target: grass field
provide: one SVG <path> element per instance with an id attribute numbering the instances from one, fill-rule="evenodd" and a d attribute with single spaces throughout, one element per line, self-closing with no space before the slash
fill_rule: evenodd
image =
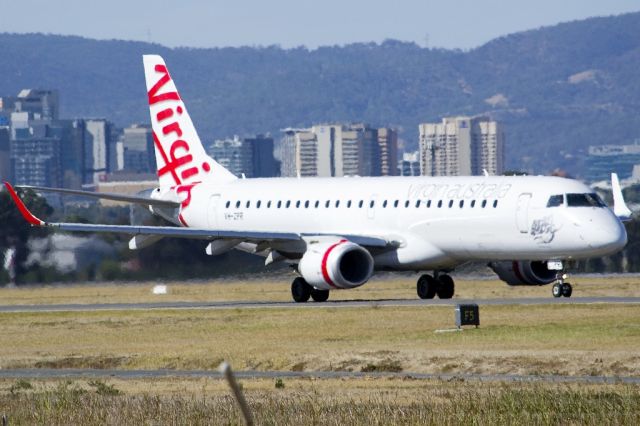
<path id="1" fill-rule="evenodd" d="M 257 424 L 305 425 L 310 424 L 363 424 L 374 425 L 405 424 L 409 425 L 422 424 L 442 425 L 453 424 L 552 424 L 635 425 L 640 422 L 640 387 L 618 385 L 581 386 L 573 385 L 477 383 L 385 379 L 343 380 L 285 380 L 281 388 L 275 389 L 274 381 L 258 380 L 244 382 L 244 391 Z M 81 425 L 129 424 L 242 424 L 239 412 L 222 381 L 192 380 L 115 381 L 33 382 L 21 381 L 0 383 L 0 406 L 11 424 Z"/>
<path id="2" fill-rule="evenodd" d="M 61 368 L 76 367 L 137 369 L 158 368 L 181 369 L 215 369 L 223 359 L 237 369 L 296 371 L 394 371 L 434 373 L 489 373 L 640 376 L 640 310 L 637 305 L 589 305 L 481 306 L 481 328 L 451 333 L 434 333 L 439 329 L 453 327 L 454 309 L 449 306 L 382 307 L 374 304 L 370 307 L 297 309 L 260 308 L 216 310 L 203 309 L 130 311 L 1 313 L 0 368 Z M 640 386 L 476 383 L 455 380 L 450 382 L 375 378 L 371 379 L 285 379 L 285 389 L 275 389 L 273 380 L 243 380 L 243 386 L 261 424 L 355 423 L 453 424 L 549 423 L 636 424 L 640 421 Z M 236 423 L 240 421 L 224 383 L 213 379 L 159 379 L 155 380 L 110 380 L 106 383 L 47 381 L 0 381 L 0 408 L 12 414 L 17 424 L 108 423 L 211 423 L 211 418 L 224 419 L 218 423 Z M 169 283 L 169 295 L 152 296 L 152 284 L 0 289 L 1 304 L 235 300 L 289 300 L 288 282 Z M 415 298 L 414 276 L 401 279 L 379 280 L 354 291 L 336 292 L 332 299 L 380 299 Z M 510 297 L 550 297 L 550 288 L 512 288 L 495 281 L 458 281 L 456 297 L 473 298 Z M 575 296 L 609 295 L 638 296 L 639 277 L 598 278 L 577 278 L 573 281 Z"/>

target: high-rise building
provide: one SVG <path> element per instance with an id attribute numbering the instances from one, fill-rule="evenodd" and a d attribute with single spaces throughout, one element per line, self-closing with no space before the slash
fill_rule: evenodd
<path id="1" fill-rule="evenodd" d="M 116 143 L 115 145 L 116 132 L 112 123 L 105 119 L 85 119 L 84 155 L 85 160 L 84 181 L 85 184 L 96 183 L 106 179 L 106 174 L 111 171 L 112 167 L 117 162 Z"/>
<path id="2" fill-rule="evenodd" d="M 397 167 L 398 157 L 397 144 L 398 146 L 397 135 L 397 130 L 390 128 L 379 128 L 377 132 L 380 158 L 380 174 L 383 176 L 397 175 L 398 171 Z"/>
<path id="3" fill-rule="evenodd" d="M 153 144 L 153 138 L 150 126 L 139 124 L 135 124 L 123 129 L 123 133 L 121 138 L 122 148 L 122 170 L 134 173 L 153 173 L 156 169 L 156 165 Z M 112 167 L 112 171 L 120 168 L 118 167 Z"/>
<path id="4" fill-rule="evenodd" d="M 309 129 L 298 129 L 288 128 L 283 131 L 284 135 L 281 141 L 281 176 L 286 177 L 294 177 L 299 176 L 303 177 L 312 176 L 318 176 L 317 157 L 317 139 L 315 134 Z"/>
<path id="5" fill-rule="evenodd" d="M 11 121 L 11 115 L 15 110 L 15 105 L 17 98 L 8 96 L 2 96 L 0 99 L 0 126 L 9 126 Z"/>
<path id="6" fill-rule="evenodd" d="M 397 171 L 398 175 L 405 176 L 420 176 L 420 158 L 419 151 L 408 153 L 403 153 L 402 159 L 398 161 Z"/>
<path id="7" fill-rule="evenodd" d="M 263 135 L 257 135 L 254 137 L 240 138 L 236 135 L 232 139 L 216 140 L 207 148 L 207 153 L 223 166 L 237 176 L 243 175 L 248 178 L 261 177 L 272 177 L 277 176 L 278 168 L 273 155 L 273 139 Z"/>
<path id="8" fill-rule="evenodd" d="M 610 180 L 611 172 L 616 171 L 621 179 L 627 179 L 631 177 L 633 172 L 634 166 L 640 165 L 640 140 L 637 140 L 635 144 L 623 145 L 610 145 L 590 146 L 588 150 L 588 155 L 585 161 L 585 172 L 584 179 L 588 182 L 596 182 L 606 180 Z"/>
<path id="9" fill-rule="evenodd" d="M 11 179 L 11 173 L 10 150 L 10 127 L 5 125 L 6 126 L 0 126 L 0 180 L 2 181 Z"/>
<path id="10" fill-rule="evenodd" d="M 485 117 L 467 117 L 461 116 L 444 118 L 441 123 L 425 123 L 419 125 L 420 141 L 420 166 L 422 175 L 445 176 L 481 175 L 485 171 L 493 175 L 498 175 L 504 173 L 504 134 L 500 124 Z"/>
<path id="11" fill-rule="evenodd" d="M 32 113 L 26 112 L 14 112 L 12 115 L 10 153 L 13 181 L 18 185 L 27 185 L 57 187 L 62 185 L 62 169 L 61 165 L 60 136 L 52 129 L 51 120 L 30 120 Z"/>
<path id="12" fill-rule="evenodd" d="M 253 177 L 274 177 L 279 176 L 279 164 L 274 157 L 274 141 L 272 137 L 259 134 L 253 137 L 248 137 L 244 138 L 245 143 L 251 144 L 252 150 L 252 161 Z"/>
<path id="13" fill-rule="evenodd" d="M 319 176 L 323 177 L 338 176 L 378 176 L 382 174 L 379 137 L 377 129 L 372 128 L 365 124 L 320 124 L 307 129 L 285 129 L 281 145 L 281 176 Z"/>
<path id="14" fill-rule="evenodd" d="M 85 127 L 84 119 L 75 119 L 71 120 L 49 120 L 48 129 L 50 136 L 60 139 L 60 158 L 62 186 L 66 188 L 80 189 L 83 182 L 84 160 L 84 149 Z"/>
<path id="15" fill-rule="evenodd" d="M 59 117 L 59 101 L 57 91 L 53 90 L 31 89 L 22 89 L 14 101 L 14 108 L 16 112 L 27 112 L 32 114 L 35 119 L 44 119 L 57 120 Z"/>

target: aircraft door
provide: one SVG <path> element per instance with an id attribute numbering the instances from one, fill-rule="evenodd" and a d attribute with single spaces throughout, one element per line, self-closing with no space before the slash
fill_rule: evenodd
<path id="1" fill-rule="evenodd" d="M 521 233 L 528 233 L 529 227 L 528 213 L 530 201 L 532 197 L 532 193 L 520 193 L 517 203 L 516 212 L 516 223 L 518 228 Z"/>
<path id="2" fill-rule="evenodd" d="M 210 196 L 207 212 L 207 215 L 209 226 L 215 229 L 218 225 L 217 211 L 218 211 L 220 199 L 220 194 L 214 194 Z"/>

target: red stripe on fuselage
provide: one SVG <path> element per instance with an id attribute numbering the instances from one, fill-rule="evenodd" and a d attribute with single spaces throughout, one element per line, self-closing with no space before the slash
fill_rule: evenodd
<path id="1" fill-rule="evenodd" d="M 331 279 L 328 272 L 327 268 L 327 264 L 328 258 L 332 250 L 339 245 L 348 241 L 343 239 L 329 247 L 323 256 L 321 267 L 321 271 L 324 279 L 330 286 L 334 288 L 339 288 L 335 284 Z"/>

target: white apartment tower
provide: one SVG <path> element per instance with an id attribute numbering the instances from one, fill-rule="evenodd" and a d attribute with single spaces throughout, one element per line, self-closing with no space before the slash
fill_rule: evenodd
<path id="1" fill-rule="evenodd" d="M 281 175 L 290 177 L 301 176 L 339 177 L 344 176 L 379 176 L 396 172 L 387 164 L 395 164 L 395 159 L 390 161 L 389 156 L 395 156 L 397 151 L 397 137 L 393 129 L 385 129 L 381 141 L 379 130 L 360 123 L 347 125 L 339 124 L 326 124 L 316 125 L 308 129 L 285 129 L 281 145 Z M 383 168 L 386 160 L 387 168 Z"/>
<path id="2" fill-rule="evenodd" d="M 482 175 L 485 169 L 490 175 L 498 175 L 504 173 L 504 135 L 501 124 L 486 117 L 468 117 L 461 116 L 444 118 L 441 123 L 425 123 L 419 125 L 420 141 L 420 167 L 422 175 L 435 176 L 449 176 Z"/>

